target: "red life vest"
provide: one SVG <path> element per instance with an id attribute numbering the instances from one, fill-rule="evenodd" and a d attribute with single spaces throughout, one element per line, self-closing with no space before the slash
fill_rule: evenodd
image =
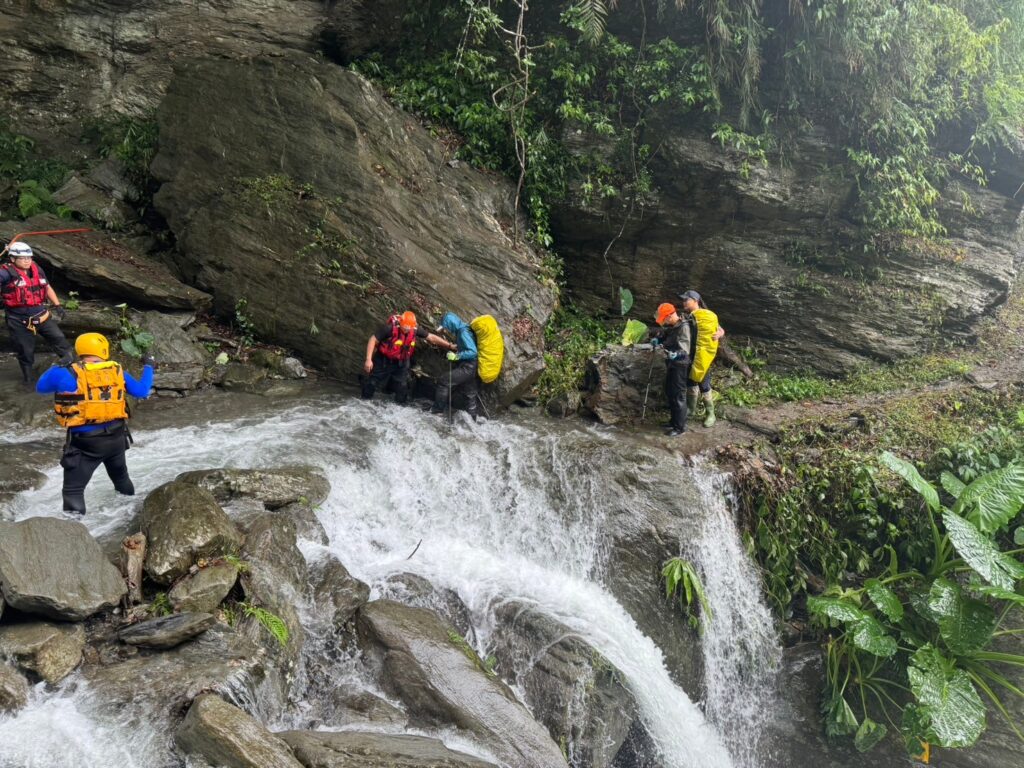
<path id="1" fill-rule="evenodd" d="M 2 294 L 4 308 L 18 308 L 33 307 L 42 305 L 46 298 L 47 280 L 41 276 L 37 265 L 33 264 L 28 272 L 23 271 L 11 264 L 4 267 L 13 278 L 3 285 Z"/>
<path id="2" fill-rule="evenodd" d="M 399 315 L 393 315 L 387 320 L 391 327 L 391 334 L 389 338 L 379 343 L 377 349 L 382 355 L 389 359 L 402 362 L 408 361 L 415 351 L 416 339 L 416 328 L 406 332 L 401 329 Z"/>

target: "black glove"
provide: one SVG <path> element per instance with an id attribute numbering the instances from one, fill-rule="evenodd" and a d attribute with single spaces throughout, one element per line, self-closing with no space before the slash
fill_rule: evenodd
<path id="1" fill-rule="evenodd" d="M 149 353 L 147 353 L 142 356 L 142 362 L 144 366 L 149 365 L 155 369 L 155 359 L 153 355 Z"/>
<path id="2" fill-rule="evenodd" d="M 66 309 L 61 305 L 57 305 L 59 306 L 54 307 L 52 311 L 53 314 L 56 315 L 59 321 L 64 321 L 66 314 Z"/>

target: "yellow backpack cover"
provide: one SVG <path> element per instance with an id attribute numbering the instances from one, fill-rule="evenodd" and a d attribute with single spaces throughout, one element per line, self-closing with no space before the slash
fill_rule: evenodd
<path id="1" fill-rule="evenodd" d="M 697 335 L 693 360 L 689 376 L 691 381 L 700 382 L 704 379 L 717 353 L 718 341 L 712 338 L 719 325 L 717 314 L 707 309 L 700 308 L 693 311 L 692 315 L 696 323 Z"/>
<path id="2" fill-rule="evenodd" d="M 500 373 L 503 360 L 504 350 L 503 337 L 495 319 L 489 315 L 483 315 L 471 320 L 470 327 L 476 336 L 478 351 L 478 374 L 483 383 L 490 383 L 496 380 Z"/>

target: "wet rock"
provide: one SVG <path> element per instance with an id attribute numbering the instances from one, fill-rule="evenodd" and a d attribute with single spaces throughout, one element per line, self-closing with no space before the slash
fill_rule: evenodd
<path id="1" fill-rule="evenodd" d="M 223 378 L 220 383 L 222 387 L 230 391 L 253 393 L 260 392 L 267 377 L 267 369 L 240 362 L 231 362 L 226 367 Z"/>
<path id="2" fill-rule="evenodd" d="M 575 392 L 560 393 L 547 402 L 546 409 L 549 415 L 561 418 L 569 417 L 577 413 L 581 404 L 581 397 L 579 393 Z"/>
<path id="3" fill-rule="evenodd" d="M 152 491 L 146 499 L 139 520 L 141 529 L 147 536 L 148 546 L 144 567 L 150 578 L 161 584 L 169 584 L 188 573 L 191 566 L 201 557 L 213 558 L 226 554 L 237 553 L 241 547 L 242 537 L 210 492 L 189 483 L 176 480 L 165 484 Z"/>
<path id="4" fill-rule="evenodd" d="M 492 388 L 503 402 L 511 402 L 531 387 L 543 369 L 541 330 L 553 307 L 554 294 L 538 280 L 542 256 L 529 245 L 513 246 L 505 225 L 514 218 L 512 184 L 462 164 L 455 168 L 445 164 L 444 150 L 425 128 L 394 107 L 374 85 L 355 73 L 298 55 L 242 61 L 210 60 L 180 63 L 158 113 L 161 141 L 152 171 L 162 183 L 154 202 L 176 236 L 178 265 L 200 285 L 216 295 L 215 312 L 229 316 L 241 297 L 258 336 L 301 353 L 303 359 L 338 376 L 351 376 L 365 357 L 365 334 L 352 333 L 353 328 L 371 329 L 384 320 L 381 307 L 412 307 L 426 322 L 438 322 L 443 307 L 463 314 L 467 320 L 486 310 L 503 328 L 506 348 L 503 374 Z M 283 280 L 306 258 L 313 230 L 319 241 L 345 243 L 344 266 L 334 266 L 329 256 L 314 256 L 326 279 L 309 281 Z M 421 363 L 433 376 L 448 371 L 442 356 L 424 351 Z M 303 114 L 303 131 L 296 133 L 286 114 Z M 261 190 L 272 196 L 273 219 L 266 216 Z M 281 108 L 268 113 L 267 103 Z"/>
<path id="5" fill-rule="evenodd" d="M 209 613 L 182 613 L 153 619 L 138 623 L 120 631 L 118 635 L 121 640 L 128 644 L 147 648 L 160 649 L 172 648 L 204 632 L 214 624 L 215 618 Z"/>
<path id="6" fill-rule="evenodd" d="M 357 609 L 367 602 L 370 590 L 366 584 L 350 575 L 342 563 L 331 555 L 312 566 L 310 575 L 313 588 L 314 603 L 323 610 L 327 606 L 333 626 L 339 627 L 347 623 Z"/>
<path id="7" fill-rule="evenodd" d="M 67 310 L 65 318 L 60 324 L 61 328 L 68 340 L 84 332 L 97 332 L 112 337 L 117 335 L 120 330 L 120 311 L 111 304 L 98 301 L 80 301 L 78 308 Z"/>
<path id="8" fill-rule="evenodd" d="M 196 389 L 204 382 L 205 369 L 201 366 L 182 366 L 176 369 L 163 368 L 158 362 L 158 367 L 154 374 L 153 385 L 157 390 L 178 393 Z"/>
<path id="9" fill-rule="evenodd" d="M 33 517 L 14 523 L 0 522 L 0 589 L 9 607 L 55 619 L 77 621 L 116 605 L 128 589 L 118 570 L 106 560 L 100 547 L 81 523 L 53 518 Z"/>
<path id="10" fill-rule="evenodd" d="M 179 475 L 175 480 L 196 485 L 212 493 L 221 504 L 240 497 L 258 498 L 269 510 L 298 502 L 314 507 L 325 500 L 330 490 L 330 484 L 319 469 L 309 466 L 293 466 L 268 469 L 214 469 L 190 471 Z"/>
<path id="11" fill-rule="evenodd" d="M 301 539 L 306 539 L 324 545 L 329 544 L 329 538 L 323 525 L 320 521 L 314 508 L 310 504 L 302 502 L 295 502 L 274 510 L 275 514 L 287 517 L 295 523 L 297 536 Z"/>
<path id="12" fill-rule="evenodd" d="M 332 720 L 340 726 L 356 724 L 372 724 L 378 726 L 396 726 L 404 729 L 408 718 L 404 712 L 382 698 L 371 693 L 348 686 L 341 686 L 336 689 L 332 698 L 335 710 Z"/>
<path id="13" fill-rule="evenodd" d="M 19 464 L 6 463 L 0 464 L 0 503 L 7 501 L 19 493 L 40 488 L 46 482 L 46 475 L 39 471 Z"/>
<path id="14" fill-rule="evenodd" d="M 639 714 L 639 709 L 620 672 L 604 657 L 561 623 L 528 605 L 512 601 L 499 606 L 495 613 L 497 627 L 490 637 L 499 675 L 513 682 L 538 720 L 545 725 L 556 743 L 563 745 L 570 765 L 576 768 L 606 768 L 612 765 Z"/>
<path id="15" fill-rule="evenodd" d="M 202 367 L 208 361 L 208 355 L 200 345 L 195 344 L 190 335 L 184 330 L 195 318 L 194 313 L 165 313 L 151 311 L 142 313 L 139 323 L 142 330 L 152 333 L 154 338 L 153 346 L 149 351 L 153 354 L 161 369 L 165 366 Z"/>
<path id="16" fill-rule="evenodd" d="M 238 570 L 230 563 L 215 563 L 190 574 L 176 583 L 167 595 L 176 611 L 185 612 L 212 613 L 229 593 L 237 580 Z"/>
<path id="17" fill-rule="evenodd" d="M 421 736 L 352 732 L 287 731 L 277 734 L 287 743 L 301 763 L 307 768 L 494 768 L 495 764 L 449 749 L 439 740 Z"/>
<path id="18" fill-rule="evenodd" d="M 249 360 L 250 364 L 266 369 L 271 375 L 278 378 L 299 379 L 306 377 L 306 371 L 299 361 L 292 357 L 287 357 L 281 353 L 265 349 L 258 349 L 249 354 Z"/>
<path id="19" fill-rule="evenodd" d="M 626 347 L 610 346 L 588 360 L 586 366 L 583 408 L 605 424 L 613 424 L 638 422 L 643 414 L 643 404 L 646 395 L 648 418 L 654 410 L 665 407 L 664 381 L 665 377 L 665 355 L 652 352 L 648 345 Z"/>
<path id="20" fill-rule="evenodd" d="M 0 663 L 0 713 L 15 711 L 24 707 L 27 702 L 28 692 L 28 683 L 22 675 L 6 664 Z"/>
<path id="21" fill-rule="evenodd" d="M 342 64 L 348 64 L 354 59 L 371 52 L 394 48 L 402 38 L 403 20 L 409 7 L 409 0 L 379 0 L 373 3 L 366 3 L 361 0 L 342 0 L 331 5 L 324 24 L 319 33 L 319 39 L 330 57 Z"/>
<path id="22" fill-rule="evenodd" d="M 200 756 L 213 765 L 229 768 L 301 768 L 301 764 L 297 761 L 286 743 L 268 731 L 253 717 L 213 694 L 205 694 L 196 698 L 175 735 L 175 742 L 187 754 Z"/>
<path id="23" fill-rule="evenodd" d="M 31 622 L 0 626 L 0 655 L 9 658 L 20 668 L 34 673 L 47 683 L 55 683 L 70 674 L 80 663 L 85 642 L 85 631 L 81 625 L 55 624 L 44 622 Z"/>
<path id="24" fill-rule="evenodd" d="M 357 621 L 360 643 L 371 662 L 382 667 L 384 685 L 404 702 L 414 723 L 426 725 L 455 725 L 474 734 L 504 763 L 515 768 L 565 768 L 565 759 L 545 729 L 535 721 L 505 685 L 488 671 L 464 639 L 431 612 L 390 601 L 373 601 L 359 610 Z"/>
<path id="25" fill-rule="evenodd" d="M 306 378 L 308 374 L 305 368 L 297 358 L 291 357 L 285 357 L 281 363 L 281 374 L 287 378 L 296 379 Z"/>
<path id="26" fill-rule="evenodd" d="M 423 577 L 410 573 L 401 573 L 390 576 L 381 587 L 381 597 L 412 606 L 426 609 L 435 613 L 454 627 L 470 645 L 474 645 L 476 640 L 470 611 L 455 590 L 448 588 L 439 588 Z"/>

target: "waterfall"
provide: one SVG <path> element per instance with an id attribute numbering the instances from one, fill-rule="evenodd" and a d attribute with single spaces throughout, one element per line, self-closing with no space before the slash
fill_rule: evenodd
<path id="1" fill-rule="evenodd" d="M 755 672 L 775 654 L 769 620 L 757 595 L 757 583 L 738 541 L 721 492 L 708 471 L 683 469 L 666 450 L 602 428 L 514 417 L 474 424 L 461 417 L 452 425 L 412 408 L 333 397 L 232 417 L 227 413 L 207 423 L 147 428 L 145 417 L 139 418 L 128 463 L 140 497 L 186 470 L 222 466 L 253 467 L 306 463 L 320 466 L 333 484 L 330 495 L 317 512 L 328 534 L 330 544 L 301 543 L 308 559 L 332 553 L 356 576 L 376 589 L 392 574 L 409 570 L 457 592 L 470 609 L 482 643 L 494 605 L 501 600 L 519 600 L 547 613 L 584 639 L 622 672 L 666 768 L 723 768 L 752 764 L 737 746 L 745 736 L 739 724 L 756 722 L 755 705 L 739 694 L 763 683 Z M 609 559 L 608 529 L 615 520 L 658 503 L 651 498 L 652 487 L 680 484 L 707 499 L 697 539 L 686 544 L 703 573 L 716 618 L 703 640 L 708 672 L 707 718 L 668 674 L 661 651 L 599 580 Z M 83 694 L 71 678 L 64 692 L 38 698 L 23 712 L 0 718 L 0 767 L 22 765 L 18 750 L 53 732 L 42 720 L 47 707 L 76 707 Z M 139 501 L 116 496 L 100 472 L 87 493 L 90 510 L 85 522 L 96 536 L 110 532 L 131 515 Z M 117 715 L 86 707 L 81 716 L 112 745 L 106 757 L 137 743 L 164 745 L 167 734 L 147 732 L 144 714 L 135 713 L 133 728 L 121 732 Z M 17 497 L 6 512 L 18 517 L 59 513 L 61 473 L 54 465 L 43 488 Z M 89 755 L 87 738 L 76 732 L 61 736 L 84 755 Z M 156 745 L 142 764 L 162 765 Z M 187 419 L 188 400 L 179 405 L 179 424 Z M 116 762 L 133 767 L 130 757 Z"/>
<path id="2" fill-rule="evenodd" d="M 752 768 L 767 764 L 761 756 L 775 692 L 776 676 L 781 660 L 781 647 L 770 610 L 764 600 L 758 575 L 742 544 L 732 516 L 729 487 L 724 476 L 697 462 L 693 476 L 703 503 L 700 529 L 683 548 L 700 570 L 707 598 L 713 613 L 701 637 L 707 687 L 704 710 L 726 744 L 737 766 Z"/>

